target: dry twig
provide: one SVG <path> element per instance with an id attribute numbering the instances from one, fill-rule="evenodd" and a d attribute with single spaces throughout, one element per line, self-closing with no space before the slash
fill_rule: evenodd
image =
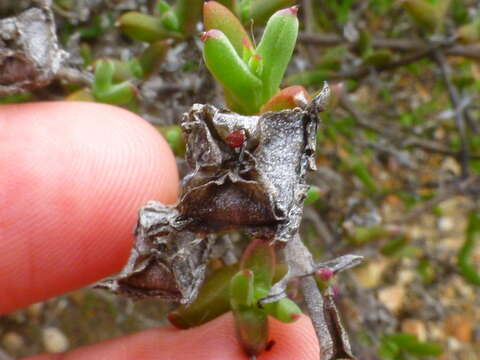
<path id="1" fill-rule="evenodd" d="M 432 45 L 422 40 L 408 39 L 398 39 L 372 38 L 372 45 L 374 48 L 394 50 L 393 51 L 414 53 L 423 51 L 430 48 L 433 52 Z M 321 46 L 330 46 L 345 45 L 352 46 L 356 44 L 350 42 L 342 36 L 335 34 L 317 34 L 301 33 L 299 36 L 299 41 L 308 44 L 313 44 Z M 480 59 L 480 45 L 461 45 L 449 42 L 441 45 L 445 47 L 445 54 L 448 56 L 460 56 L 473 59 Z"/>

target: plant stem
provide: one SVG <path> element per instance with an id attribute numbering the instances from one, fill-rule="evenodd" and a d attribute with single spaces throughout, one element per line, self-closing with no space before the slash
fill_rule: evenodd
<path id="1" fill-rule="evenodd" d="M 300 286 L 305 300 L 309 315 L 316 333 L 320 348 L 320 360 L 328 360 L 332 351 L 333 342 L 330 336 L 323 311 L 323 300 L 315 280 L 312 276 L 307 276 L 300 279 Z"/>
<path id="2" fill-rule="evenodd" d="M 316 333 L 320 348 L 320 360 L 350 359 L 355 359 L 351 353 L 348 337 L 340 321 L 339 315 L 332 295 L 327 291 L 326 298 L 324 299 L 313 276 L 304 276 L 300 278 L 300 286 L 304 297 L 308 312 Z M 312 262 L 312 257 L 308 249 L 302 242 L 298 233 L 291 241 L 290 249 L 295 255 L 297 261 L 301 264 L 308 264 Z"/>

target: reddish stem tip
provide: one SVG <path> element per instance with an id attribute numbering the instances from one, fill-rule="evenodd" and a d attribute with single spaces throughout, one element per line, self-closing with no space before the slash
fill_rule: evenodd
<path id="1" fill-rule="evenodd" d="M 337 285 L 332 285 L 332 292 L 334 297 L 338 297 L 340 295 L 340 291 Z"/>
<path id="2" fill-rule="evenodd" d="M 298 299 L 298 292 L 297 290 L 293 290 L 289 292 L 288 291 L 287 297 L 292 300 L 296 299 L 297 297 Z"/>
<path id="3" fill-rule="evenodd" d="M 327 282 L 334 276 L 334 272 L 331 269 L 325 268 L 321 269 L 318 269 L 316 273 L 322 281 Z"/>

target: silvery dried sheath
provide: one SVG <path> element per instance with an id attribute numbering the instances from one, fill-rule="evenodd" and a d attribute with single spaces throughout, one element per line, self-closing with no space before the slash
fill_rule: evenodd
<path id="1" fill-rule="evenodd" d="M 208 105 L 195 104 L 182 118 L 182 127 L 187 145 L 186 160 L 190 170 L 182 182 L 182 191 L 176 206 L 168 206 L 152 201 L 140 210 L 139 219 L 135 233 L 136 241 L 128 262 L 120 274 L 99 284 L 100 288 L 106 288 L 118 294 L 134 298 L 154 297 L 187 304 L 194 300 L 202 283 L 215 233 L 233 230 L 239 230 L 281 247 L 295 236 L 298 232 L 303 210 L 303 203 L 308 187 L 305 181 L 306 172 L 315 168 L 314 155 L 319 112 L 323 110 L 328 100 L 329 89 L 326 84 L 324 89 L 309 103 L 293 109 L 266 113 L 260 116 L 243 116 Z"/>
<path id="2" fill-rule="evenodd" d="M 36 0 L 37 5 L 14 17 L 0 19 L 0 96 L 17 93 L 44 86 L 52 81 L 68 54 L 59 48 L 53 16 L 50 8 L 51 0 Z"/>

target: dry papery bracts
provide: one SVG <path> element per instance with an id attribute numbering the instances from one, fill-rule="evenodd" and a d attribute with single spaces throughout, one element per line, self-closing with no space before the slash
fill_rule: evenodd
<path id="1" fill-rule="evenodd" d="M 186 159 L 189 170 L 182 183 L 182 193 L 176 205 L 168 206 L 153 200 L 140 210 L 138 223 L 135 231 L 136 241 L 127 264 L 120 274 L 98 285 L 121 295 L 137 299 L 155 297 L 186 304 L 194 300 L 204 279 L 206 267 L 216 233 L 232 230 L 238 230 L 281 247 L 293 238 L 298 231 L 303 211 L 303 203 L 308 187 L 305 181 L 307 171 L 316 169 L 314 159 L 318 114 L 327 104 L 330 89 L 325 85 L 322 91 L 309 103 L 303 99 L 298 99 L 299 107 L 278 112 L 269 112 L 259 116 L 243 116 L 208 105 L 195 104 L 182 118 L 182 127 L 187 145 Z"/>
<path id="2" fill-rule="evenodd" d="M 34 6 L 15 17 L 0 19 L 0 96 L 18 93 L 44 86 L 51 82 L 69 54 L 59 48 L 53 15 L 50 8 L 51 0 L 32 0 Z"/>

